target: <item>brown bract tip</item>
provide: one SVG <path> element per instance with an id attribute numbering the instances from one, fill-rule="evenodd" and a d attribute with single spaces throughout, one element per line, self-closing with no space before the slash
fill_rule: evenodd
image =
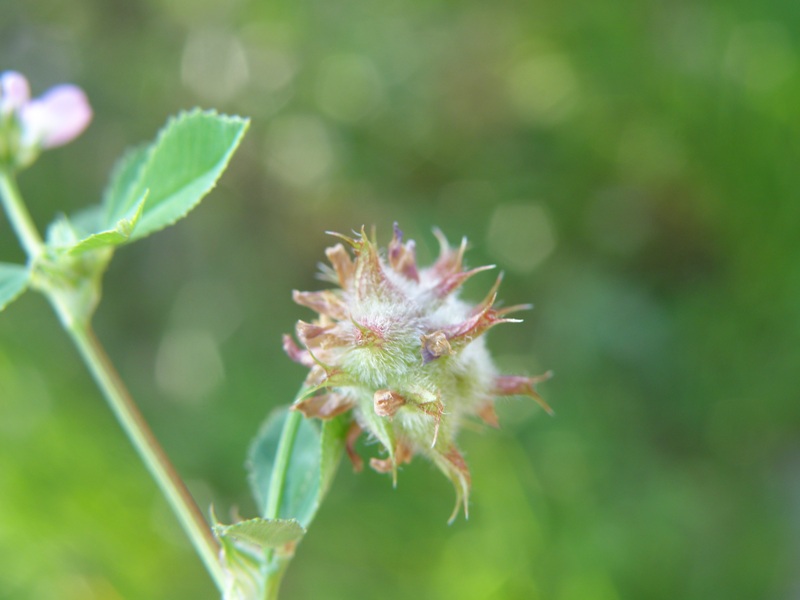
<path id="1" fill-rule="evenodd" d="M 525 395 L 533 398 L 548 414 L 553 415 L 554 411 L 535 389 L 535 385 L 552 377 L 552 371 L 548 371 L 541 375 L 529 377 L 527 376 L 502 375 L 495 378 L 493 393 L 498 396 L 502 396 Z"/>
<path id="2" fill-rule="evenodd" d="M 355 269 L 354 263 L 342 244 L 337 244 L 334 246 L 326 249 L 325 253 L 333 268 L 336 274 L 339 285 L 342 289 L 346 289 L 351 286 Z"/>
<path id="3" fill-rule="evenodd" d="M 420 339 L 421 343 L 421 352 L 424 365 L 435 359 L 452 354 L 452 348 L 444 331 L 440 330 L 434 332 L 429 335 L 422 335 Z"/>
<path id="4" fill-rule="evenodd" d="M 355 402 L 348 398 L 340 394 L 334 393 L 328 393 L 303 399 L 293 405 L 291 409 L 301 412 L 307 418 L 311 418 L 330 419 L 351 409 L 355 406 Z"/>
<path id="5" fill-rule="evenodd" d="M 411 280 L 419 283 L 419 276 L 415 254 L 415 245 L 412 239 L 404 245 L 403 240 L 403 234 L 397 223 L 394 223 L 394 234 L 388 248 L 388 261 L 393 270 Z"/>
<path id="6" fill-rule="evenodd" d="M 374 393 L 373 400 L 374 410 L 377 416 L 383 417 L 392 418 L 400 408 L 407 403 L 406 399 L 398 393 L 388 389 L 379 389 Z"/>

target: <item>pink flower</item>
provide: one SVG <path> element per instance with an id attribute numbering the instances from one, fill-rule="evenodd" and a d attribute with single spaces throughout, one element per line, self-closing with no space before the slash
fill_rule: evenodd
<path id="1" fill-rule="evenodd" d="M 24 76 L 14 71 L 8 71 L 0 75 L 0 114 L 4 117 L 18 110 L 30 101 L 30 92 L 28 83 Z"/>
<path id="2" fill-rule="evenodd" d="M 25 76 L 13 71 L 6 71 L 0 75 L 0 139 L 0 149 L 5 147 L 6 151 L 18 166 L 24 166 L 32 162 L 39 150 L 56 147 L 67 143 L 80 135 L 90 122 L 92 117 L 92 111 L 85 94 L 79 87 L 68 84 L 59 85 L 52 88 L 39 98 L 31 99 L 29 86 Z"/>

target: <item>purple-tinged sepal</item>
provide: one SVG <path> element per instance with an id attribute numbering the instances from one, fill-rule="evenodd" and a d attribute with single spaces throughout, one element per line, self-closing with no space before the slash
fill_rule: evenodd
<path id="1" fill-rule="evenodd" d="M 415 251 L 415 244 L 413 240 L 403 243 L 403 234 L 396 222 L 393 228 L 394 234 L 388 248 L 388 261 L 393 270 L 408 279 L 418 283 L 419 281 L 419 272 L 417 267 Z"/>

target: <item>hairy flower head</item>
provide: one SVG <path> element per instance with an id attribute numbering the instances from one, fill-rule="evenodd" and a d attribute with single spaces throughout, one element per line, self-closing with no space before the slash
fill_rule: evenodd
<path id="1" fill-rule="evenodd" d="M 530 306 L 495 307 L 500 276 L 483 301 L 474 306 L 458 298 L 460 286 L 473 275 L 494 267 L 464 268 L 465 239 L 458 248 L 452 248 L 442 233 L 435 231 L 440 244 L 440 255 L 432 266 L 421 269 L 416 264 L 414 241 L 404 242 L 402 233 L 395 223 L 393 239 L 384 253 L 363 229 L 353 238 L 333 233 L 343 241 L 325 251 L 331 266 L 323 266 L 322 277 L 339 287 L 315 292 L 294 292 L 294 301 L 319 313 L 313 321 L 298 321 L 296 329 L 297 344 L 291 336 L 284 336 L 284 349 L 293 360 L 309 368 L 305 392 L 292 407 L 308 417 L 331 418 L 351 410 L 353 420 L 348 438 L 348 454 L 358 470 L 363 463 L 352 447 L 362 430 L 367 432 L 385 448 L 386 458 L 371 458 L 370 465 L 377 471 L 391 473 L 396 478 L 397 467 L 419 453 L 429 457 L 454 484 L 457 496 L 453 519 L 462 503 L 466 514 L 471 474 L 454 440 L 465 418 L 476 416 L 492 426 L 498 426 L 493 402 L 500 396 L 529 395 L 539 402 L 546 411 L 552 412 L 533 387 L 550 374 L 537 377 L 499 375 L 485 344 L 484 333 L 496 324 L 520 322 L 506 315 Z"/>

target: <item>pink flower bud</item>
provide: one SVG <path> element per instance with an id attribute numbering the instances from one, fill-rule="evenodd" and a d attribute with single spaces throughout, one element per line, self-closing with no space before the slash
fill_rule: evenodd
<path id="1" fill-rule="evenodd" d="M 53 148 L 67 143 L 82 133 L 92 119 L 92 110 L 83 91 L 77 86 L 67 84 L 54 87 L 39 98 L 31 101 L 19 110 L 24 139 L 31 144 L 40 144 L 42 148 Z"/>
<path id="2" fill-rule="evenodd" d="M 30 101 L 30 94 L 28 82 L 24 76 L 14 71 L 8 71 L 0 75 L 0 116 L 6 116 L 18 110 Z"/>
<path id="3" fill-rule="evenodd" d="M 92 110 L 83 91 L 75 85 L 65 84 L 52 88 L 39 98 L 31 99 L 28 82 L 23 75 L 13 71 L 8 71 L 0 74 L 0 162 L 18 168 L 26 166 L 33 162 L 41 150 L 66 144 L 82 133 L 92 119 Z"/>

